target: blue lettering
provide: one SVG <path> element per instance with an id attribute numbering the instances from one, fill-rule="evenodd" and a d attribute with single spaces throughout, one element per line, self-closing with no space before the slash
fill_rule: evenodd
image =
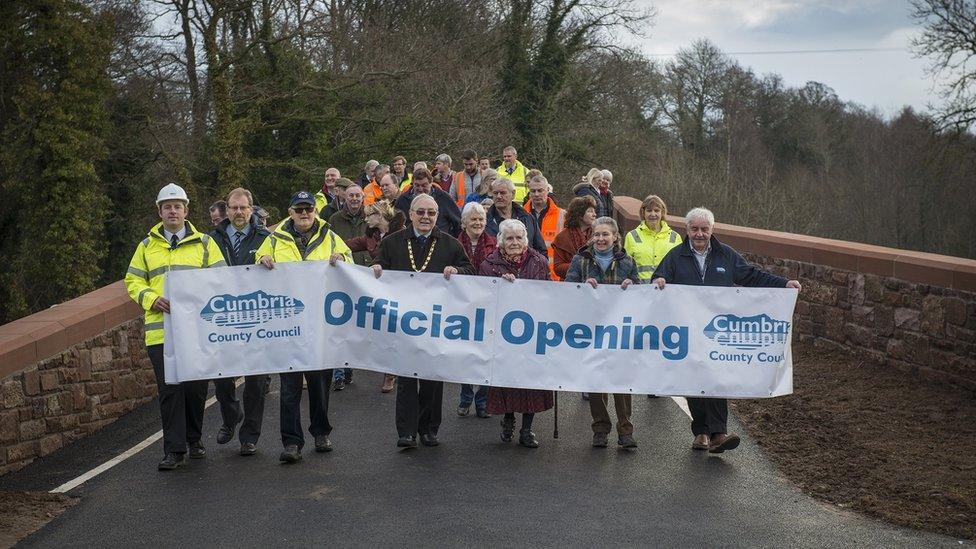
<path id="1" fill-rule="evenodd" d="M 565 332 L 565 341 L 571 348 L 580 349 L 588 347 L 590 344 L 590 340 L 592 337 L 592 332 L 589 326 L 581 324 L 573 324 L 568 326 Z"/>
<path id="2" fill-rule="evenodd" d="M 326 322 L 331 325 L 342 325 L 346 323 L 350 320 L 352 313 L 352 301 L 350 296 L 343 292 L 335 291 L 327 294 L 324 305 Z M 333 303 L 337 303 L 342 307 L 337 314 L 333 314 Z"/>
<path id="3" fill-rule="evenodd" d="M 404 334 L 412 336 L 419 336 L 423 334 L 427 331 L 426 327 L 420 325 L 415 328 L 411 326 L 411 321 L 417 319 L 419 324 L 428 320 L 426 315 L 418 311 L 409 311 L 401 316 L 401 330 Z"/>
<path id="4" fill-rule="evenodd" d="M 524 311 L 515 310 L 507 313 L 503 318 L 501 326 L 502 337 L 509 343 L 519 345 L 524 344 L 532 339 L 534 332 L 534 321 L 531 315 Z M 514 335 L 512 331 L 512 325 L 516 320 L 520 321 L 522 325 L 522 333 L 518 336 Z"/>
<path id="5" fill-rule="evenodd" d="M 553 322 L 540 322 L 538 326 L 538 337 L 536 347 L 536 354 L 544 355 L 547 347 L 555 347 L 561 343 L 563 339 L 563 330 L 560 324 Z"/>
<path id="6" fill-rule="evenodd" d="M 449 340 L 469 340 L 470 330 L 470 321 L 465 315 L 450 315 L 444 319 L 445 324 L 444 331 L 444 337 Z"/>
<path id="7" fill-rule="evenodd" d="M 688 351 L 688 328 L 684 326 L 668 326 L 663 330 L 662 337 L 662 341 L 666 349 L 662 353 L 663 357 L 673 360 L 680 360 L 686 358 Z"/>

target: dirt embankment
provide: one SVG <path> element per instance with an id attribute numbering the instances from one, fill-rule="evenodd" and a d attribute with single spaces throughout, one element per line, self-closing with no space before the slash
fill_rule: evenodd
<path id="1" fill-rule="evenodd" d="M 817 498 L 845 508 L 851 508 L 892 523 L 969 539 L 976 539 L 976 394 L 951 385 L 924 381 L 910 374 L 802 343 L 794 347 L 794 394 L 780 399 L 735 401 L 732 407 L 749 432 L 786 477 Z"/>

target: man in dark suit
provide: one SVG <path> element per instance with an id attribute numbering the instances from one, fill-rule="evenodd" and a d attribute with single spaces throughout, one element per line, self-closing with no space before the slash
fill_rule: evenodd
<path id="1" fill-rule="evenodd" d="M 413 181 L 409 190 L 403 193 L 396 201 L 395 207 L 404 213 L 410 219 L 410 207 L 413 200 L 421 194 L 426 194 L 432 197 L 436 203 L 439 211 L 436 222 L 437 229 L 453 237 L 457 237 L 460 232 L 460 211 L 457 205 L 448 193 L 433 185 L 433 179 L 429 171 L 425 168 L 414 170 Z"/>
<path id="2" fill-rule="evenodd" d="M 474 270 L 461 245 L 453 236 L 446 234 L 435 226 L 438 219 L 438 202 L 429 194 L 417 194 L 409 204 L 408 210 L 411 226 L 388 236 L 380 242 L 372 267 L 377 278 L 381 278 L 383 269 L 418 272 L 440 272 L 448 279 L 455 274 L 474 274 Z M 416 434 L 420 435 L 421 443 L 427 446 L 439 445 L 437 434 L 441 420 L 443 382 L 398 376 L 396 406 L 396 424 L 399 437 L 397 447 L 417 447 Z M 421 171 L 414 172 L 414 186 Z"/>
<path id="3" fill-rule="evenodd" d="M 243 396 L 243 410 L 236 394 L 236 384 L 233 378 L 214 379 L 215 395 L 218 401 L 223 421 L 216 438 L 217 444 L 225 444 L 233 439 L 236 425 L 242 423 L 239 435 L 241 445 L 240 454 L 245 457 L 255 454 L 257 441 L 260 435 L 266 395 L 270 377 L 264 374 L 245 377 Z M 254 212 L 253 197 L 247 189 L 237 188 L 230 192 L 226 201 L 228 218 L 222 221 L 210 234 L 220 248 L 228 265 L 255 265 L 255 252 L 271 233 Z"/>

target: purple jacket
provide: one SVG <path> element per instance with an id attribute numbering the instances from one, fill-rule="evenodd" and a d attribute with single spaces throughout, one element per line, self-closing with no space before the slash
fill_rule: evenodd
<path id="1" fill-rule="evenodd" d="M 505 260 L 498 249 L 492 252 L 482 263 L 478 271 L 478 275 L 499 277 L 507 273 L 513 274 L 520 279 L 551 280 L 548 261 L 548 257 L 528 247 L 526 259 L 520 268 Z"/>

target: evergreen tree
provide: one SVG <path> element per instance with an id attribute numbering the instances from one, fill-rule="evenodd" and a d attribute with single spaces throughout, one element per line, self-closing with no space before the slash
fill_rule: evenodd
<path id="1" fill-rule="evenodd" d="M 100 262 L 105 254 L 103 219 L 108 206 L 95 171 L 95 163 L 106 155 L 103 139 L 107 121 L 104 103 L 109 84 L 106 71 L 111 47 L 109 27 L 85 6 L 73 0 L 37 0 L 33 2 L 17 2 L 5 9 L 7 19 L 3 69 L 2 153 L 0 157 L 3 211 L 2 252 L 10 263 L 2 281 L 2 317 L 8 320 L 94 290 L 101 277 Z"/>

